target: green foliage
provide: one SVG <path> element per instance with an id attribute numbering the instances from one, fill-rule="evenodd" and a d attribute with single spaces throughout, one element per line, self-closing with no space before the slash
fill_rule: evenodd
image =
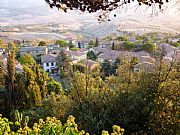
<path id="1" fill-rule="evenodd" d="M 78 48 L 70 48 L 71 51 L 78 51 L 80 49 Z"/>
<path id="2" fill-rule="evenodd" d="M 125 36 L 118 36 L 117 39 L 119 41 L 127 41 L 129 39 Z"/>
<path id="3" fill-rule="evenodd" d="M 114 74 L 115 75 L 119 65 L 120 65 L 121 60 L 122 59 L 118 58 L 114 61 L 116 62 L 113 62 L 112 66 L 111 64 L 110 74 Z"/>
<path id="4" fill-rule="evenodd" d="M 0 54 L 0 88 L 3 87 L 4 87 L 5 81 L 5 67 L 3 59 L 3 58 Z"/>
<path id="5" fill-rule="evenodd" d="M 39 46 L 47 46 L 47 45 L 46 41 L 40 41 L 38 45 Z"/>
<path id="6" fill-rule="evenodd" d="M 81 41 L 83 38 L 84 37 L 80 34 L 78 34 L 77 37 L 78 41 Z"/>
<path id="7" fill-rule="evenodd" d="M 0 48 L 1 48 L 5 49 L 6 47 L 4 44 L 2 39 L 0 39 Z"/>
<path id="8" fill-rule="evenodd" d="M 0 133 L 1 135 L 5 134 L 3 135 L 7 135 L 11 132 L 10 125 L 14 124 L 11 122 L 8 122 L 10 121 L 6 118 L 2 118 L 2 116 L 0 113 Z"/>
<path id="9" fill-rule="evenodd" d="M 60 72 L 69 72 L 71 68 L 70 59 L 67 55 L 64 50 L 61 50 L 58 55 L 57 58 L 57 63 L 58 67 L 60 70 Z"/>
<path id="10" fill-rule="evenodd" d="M 151 42 L 146 42 L 142 45 L 142 49 L 145 51 L 150 53 L 154 53 L 157 49 L 156 45 Z"/>
<path id="11" fill-rule="evenodd" d="M 90 40 L 88 44 L 88 48 L 91 48 L 95 46 L 95 41 L 94 40 Z"/>
<path id="12" fill-rule="evenodd" d="M 97 55 L 93 52 L 95 51 L 89 51 L 87 54 L 87 58 L 95 61 L 97 59 Z"/>
<path id="13" fill-rule="evenodd" d="M 110 75 L 111 65 L 111 63 L 107 60 L 105 60 L 102 64 L 102 76 L 105 77 Z"/>
<path id="14" fill-rule="evenodd" d="M 86 72 L 86 66 L 84 64 L 80 63 L 77 63 L 73 65 L 73 71 L 78 71 L 84 73 Z"/>
<path id="15" fill-rule="evenodd" d="M 32 56 L 30 54 L 26 53 L 19 58 L 19 62 L 23 65 L 25 65 L 30 66 L 35 64 L 36 62 Z"/>
<path id="16" fill-rule="evenodd" d="M 180 42 L 173 42 L 175 43 L 170 43 L 171 45 L 175 47 L 179 47 L 180 46 Z"/>
<path id="17" fill-rule="evenodd" d="M 28 122 L 28 117 L 25 118 L 24 125 L 23 127 L 20 126 L 17 131 L 15 131 L 11 129 L 11 125 L 14 126 L 19 126 L 22 121 L 22 119 L 19 121 L 18 119 L 15 123 L 9 122 L 7 118 L 2 118 L 1 114 L 0 116 L 0 134 L 9 135 L 7 134 L 14 135 L 12 134 L 22 135 L 26 134 L 31 135 L 36 135 L 34 134 L 43 135 L 52 135 L 56 134 L 71 135 L 89 135 L 89 133 L 87 133 L 83 130 L 79 130 L 78 127 L 79 126 L 75 123 L 75 119 L 71 114 L 68 118 L 65 124 L 62 124 L 61 121 L 54 117 L 47 117 L 46 120 L 40 119 L 39 119 L 38 123 L 34 123 L 32 128 L 29 128 L 27 124 Z M 113 135 L 123 135 L 124 129 L 121 129 L 119 126 L 115 125 L 113 127 Z M 18 112 L 16 113 L 19 117 L 19 115 L 23 115 Z M 105 131 L 104 132 L 103 130 L 102 135 L 104 135 Z M 107 130 L 106 133 L 108 133 Z"/>
<path id="18" fill-rule="evenodd" d="M 98 38 L 96 38 L 95 43 L 94 47 L 95 45 L 95 47 L 99 46 L 99 42 Z"/>
<path id="19" fill-rule="evenodd" d="M 13 42 L 9 42 L 8 45 L 7 51 L 10 52 L 14 51 L 12 52 L 16 53 L 18 49 L 15 43 Z"/>
<path id="20" fill-rule="evenodd" d="M 60 45 L 60 47 L 67 47 L 68 45 L 68 43 L 63 40 L 57 40 L 56 43 L 58 45 Z"/>
<path id="21" fill-rule="evenodd" d="M 124 50 L 130 51 L 131 50 L 135 48 L 135 43 L 127 41 L 125 41 L 124 43 L 123 41 L 123 46 Z"/>
<path id="22" fill-rule="evenodd" d="M 72 49 L 70 48 L 75 48 L 75 46 L 72 41 L 71 39 L 68 44 L 69 48 Z"/>
<path id="23" fill-rule="evenodd" d="M 43 55 L 39 54 L 35 56 L 34 59 L 35 60 L 37 64 L 41 64 L 41 56 Z"/>
<path id="24" fill-rule="evenodd" d="M 0 48 L 3 44 L 3 41 L 4 40 L 0 39 Z"/>
<path id="25" fill-rule="evenodd" d="M 52 79 L 49 83 L 48 81 L 46 88 L 47 87 L 48 94 L 51 94 L 49 93 L 53 92 L 57 94 L 61 92 L 62 91 L 62 87 L 60 83 L 55 81 L 55 80 Z"/>
<path id="26" fill-rule="evenodd" d="M 30 114 L 29 122 L 34 123 L 33 129 L 23 125 L 27 125 L 28 117 L 25 121 L 20 114 L 16 113 L 15 128 L 12 126 L 13 131 L 18 134 L 43 134 L 83 134 L 79 130 L 76 132 L 73 120 L 69 120 L 71 124 L 70 128 L 65 124 L 61 126 L 59 121 L 55 118 L 49 118 L 45 121 L 41 119 L 39 123 L 36 123 L 40 117 L 44 118 L 48 116 L 54 116 L 63 121 L 71 114 L 75 117 L 80 129 L 84 129 L 91 134 L 110 134 L 106 131 L 101 132 L 104 128 L 110 132 L 112 125 L 114 134 L 150 134 L 165 135 L 178 134 L 179 120 L 179 77 L 180 75 L 178 63 L 167 64 L 157 58 L 156 63 L 157 64 L 152 72 L 144 71 L 134 72 L 134 65 L 138 63 L 138 59 L 134 57 L 129 61 L 122 58 L 116 60 L 113 64 L 106 60 L 102 65 L 102 77 L 98 76 L 93 76 L 85 72 L 74 72 L 68 77 L 63 80 L 62 78 L 62 85 L 68 87 L 64 87 L 64 91 L 59 92 L 61 86 L 52 80 L 48 81 L 48 76 L 42 70 L 40 66 L 36 65 L 29 67 L 25 65 L 23 74 L 14 74 L 14 50 L 9 55 L 7 68 L 6 85 L 6 93 L 2 96 L 6 95 L 5 106 L 7 106 L 5 114 L 8 112 L 8 117 L 11 111 L 17 108 L 24 109 L 24 112 Z M 69 62 L 64 51 L 59 54 L 60 69 L 64 73 L 67 71 Z M 6 130 L 8 126 L 7 119 L 0 118 L 0 133 L 4 134 L 6 132 L 11 133 L 11 130 Z M 114 124 L 122 126 L 125 130 L 113 125 Z M 13 130 L 18 128 L 20 130 Z M 64 85 L 63 82 L 67 82 Z M 70 130 L 72 125 L 72 131 Z"/>
<path id="27" fill-rule="evenodd" d="M 25 73 L 26 83 L 26 97 L 27 101 L 26 105 L 27 107 L 36 106 L 40 106 L 41 104 L 42 97 L 41 95 L 40 88 L 37 82 L 36 81 L 36 73 L 34 72 L 35 71 L 26 66 L 24 66 L 24 69 L 23 69 Z"/>
<path id="28" fill-rule="evenodd" d="M 115 50 L 115 43 L 113 41 L 112 46 L 112 50 Z"/>

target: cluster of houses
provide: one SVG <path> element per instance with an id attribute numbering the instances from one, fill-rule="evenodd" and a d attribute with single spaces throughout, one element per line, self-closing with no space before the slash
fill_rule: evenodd
<path id="1" fill-rule="evenodd" d="M 124 51 L 112 50 L 112 43 L 108 41 L 104 41 L 106 42 L 101 42 L 100 41 L 99 46 L 88 49 L 86 48 L 82 48 L 76 51 L 72 51 L 67 47 L 63 48 L 58 45 L 41 46 L 33 47 L 22 47 L 20 51 L 20 55 L 22 55 L 25 53 L 29 53 L 33 56 L 41 55 L 41 63 L 44 70 L 45 71 L 49 73 L 57 73 L 57 56 L 58 52 L 62 49 L 64 49 L 66 53 L 69 57 L 71 60 L 71 64 L 75 64 L 79 62 L 83 63 L 84 60 L 88 61 L 85 63 L 92 63 L 89 65 L 93 66 L 93 64 L 98 65 L 97 63 L 102 63 L 106 60 L 110 60 L 108 61 L 113 62 L 118 58 L 123 58 L 125 57 L 129 59 L 129 61 L 132 57 L 136 57 L 139 59 L 139 63 L 135 66 L 135 70 L 142 69 L 142 67 L 146 68 L 148 71 L 150 66 L 151 67 L 153 68 L 153 66 L 151 66 L 155 64 L 155 59 L 152 57 L 146 52 L 145 51 L 135 52 Z M 168 44 L 164 43 L 158 45 L 159 51 L 164 51 L 164 59 L 169 62 L 175 59 L 179 61 L 180 59 L 180 48 L 176 48 Z M 87 60 L 87 54 L 90 50 L 94 52 L 94 54 L 98 55 L 97 60 L 93 62 L 94 61 Z"/>
<path id="2" fill-rule="evenodd" d="M 80 64 L 84 64 L 89 67 L 88 68 L 92 70 L 94 68 L 98 66 L 102 63 L 107 60 L 113 63 L 117 58 L 122 58 L 126 57 L 127 59 L 131 60 L 132 57 L 137 57 L 139 60 L 138 64 L 134 66 L 134 71 L 138 71 L 141 69 L 149 71 L 154 68 L 154 66 L 156 62 L 156 60 L 146 52 L 142 51 L 137 52 L 131 51 L 126 51 L 120 50 L 122 51 L 116 50 L 112 50 L 112 42 L 108 41 L 100 41 L 98 46 L 87 49 L 87 44 L 80 44 L 82 48 L 79 49 L 75 51 L 71 51 L 68 47 L 61 47 L 58 45 L 39 46 L 35 46 L 21 47 L 20 51 L 19 52 L 21 57 L 24 53 L 28 53 L 35 57 L 39 56 L 41 59 L 41 63 L 43 70 L 49 73 L 50 74 L 54 74 L 58 72 L 57 63 L 57 56 L 59 52 L 63 49 L 71 60 L 71 64 L 82 63 Z M 158 44 L 159 52 L 164 52 L 164 57 L 165 61 L 170 62 L 173 60 L 180 61 L 180 47 L 174 47 L 166 43 Z M 97 56 L 97 60 L 96 61 L 88 60 L 87 58 L 87 54 L 89 51 L 93 51 Z M 22 66 L 20 65 L 18 61 L 16 63 L 17 71 L 21 71 L 22 70 Z M 5 55 L 5 50 L 1 48 L 0 49 L 0 55 Z"/>

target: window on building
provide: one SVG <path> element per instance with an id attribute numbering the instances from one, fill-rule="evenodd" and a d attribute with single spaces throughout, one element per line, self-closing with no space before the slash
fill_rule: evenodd
<path id="1" fill-rule="evenodd" d="M 51 63 L 51 66 L 54 66 L 54 63 Z"/>
<path id="2" fill-rule="evenodd" d="M 49 72 L 49 70 L 48 68 L 46 72 L 50 73 Z"/>
<path id="3" fill-rule="evenodd" d="M 49 66 L 49 63 L 46 63 L 46 66 Z"/>

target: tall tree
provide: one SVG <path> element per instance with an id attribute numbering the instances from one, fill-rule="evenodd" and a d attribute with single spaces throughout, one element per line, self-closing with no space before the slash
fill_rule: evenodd
<path id="1" fill-rule="evenodd" d="M 99 46 L 99 40 L 100 39 L 96 38 L 95 43 L 95 47 Z"/>
<path id="2" fill-rule="evenodd" d="M 79 40 L 78 43 L 78 48 L 81 48 L 81 44 Z"/>
<path id="3" fill-rule="evenodd" d="M 5 85 L 5 67 L 3 57 L 4 56 L 0 55 L 0 87 L 4 87 Z"/>
<path id="4" fill-rule="evenodd" d="M 0 48 L 5 48 L 5 46 L 2 39 L 0 39 Z"/>
<path id="5" fill-rule="evenodd" d="M 36 80 L 35 80 L 39 87 L 40 89 L 42 99 L 43 98 L 47 95 L 47 91 L 46 84 L 49 78 L 47 73 L 43 71 L 41 67 L 39 66 L 41 65 L 36 65 L 34 70 L 36 75 Z"/>
<path id="6" fill-rule="evenodd" d="M 60 47 L 67 47 L 68 43 L 66 41 L 62 40 L 57 40 L 56 43 L 58 45 L 60 45 Z"/>
<path id="7" fill-rule="evenodd" d="M 102 69 L 103 77 L 106 77 L 110 75 L 111 63 L 107 60 L 105 60 L 102 64 Z"/>
<path id="8" fill-rule="evenodd" d="M 30 55 L 32 54 L 26 53 L 22 55 L 19 59 L 20 63 L 23 65 L 29 65 L 30 66 L 35 64 L 36 62 L 32 56 Z"/>
<path id="9" fill-rule="evenodd" d="M 71 39 L 68 44 L 69 48 L 74 48 L 75 46 L 72 41 Z"/>
<path id="10" fill-rule="evenodd" d="M 36 81 L 36 72 L 33 71 L 33 70 L 26 66 L 24 66 L 23 71 L 24 69 L 24 73 L 26 84 L 25 82 L 26 86 L 25 84 L 26 88 L 26 107 L 28 108 L 32 106 L 40 106 L 41 104 L 42 97 L 41 95 L 40 88 L 37 82 Z"/>
<path id="11" fill-rule="evenodd" d="M 92 50 L 87 53 L 87 58 L 95 61 L 97 58 L 96 54 L 95 54 Z"/>
<path id="12" fill-rule="evenodd" d="M 112 46 L 112 50 L 115 50 L 115 43 L 113 41 Z"/>
<path id="13" fill-rule="evenodd" d="M 70 71 L 71 68 L 70 59 L 67 55 L 65 51 L 65 50 L 62 49 L 59 53 L 57 57 L 57 64 L 60 71 L 61 72 L 65 72 Z"/>
<path id="14" fill-rule="evenodd" d="M 88 48 L 91 48 L 95 46 L 95 41 L 91 39 L 88 44 Z"/>
<path id="15" fill-rule="evenodd" d="M 5 98 L 6 104 L 6 110 L 10 112 L 15 106 L 16 98 L 19 93 L 18 92 L 17 90 L 16 92 L 15 85 L 15 78 L 16 80 L 15 75 L 15 44 L 11 42 L 8 45 L 8 52 L 7 65 L 7 69 L 6 78 L 5 85 L 6 91 L 5 96 L 6 100 Z"/>

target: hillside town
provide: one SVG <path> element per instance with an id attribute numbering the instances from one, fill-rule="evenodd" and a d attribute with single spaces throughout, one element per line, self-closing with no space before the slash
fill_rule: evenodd
<path id="1" fill-rule="evenodd" d="M 126 58 L 130 62 L 133 58 L 137 58 L 137 62 L 134 66 L 134 71 L 146 70 L 148 72 L 154 69 L 156 65 L 157 59 L 163 56 L 163 60 L 166 64 L 173 62 L 180 62 L 180 39 L 179 34 L 171 37 L 166 34 L 160 33 L 148 33 L 143 35 L 139 35 L 128 32 L 118 36 L 112 35 L 100 39 L 96 38 L 97 39 L 90 39 L 88 42 L 88 39 L 74 40 L 57 40 L 53 43 L 49 44 L 44 41 L 40 41 L 38 45 L 32 45 L 31 41 L 27 41 L 21 40 L 23 41 L 14 40 L 13 42 L 17 44 L 18 50 L 17 54 L 18 56 L 16 60 L 16 70 L 19 72 L 23 72 L 23 68 L 21 64 L 17 59 L 26 54 L 30 54 L 34 58 L 38 64 L 40 64 L 43 70 L 49 74 L 49 76 L 55 77 L 56 80 L 60 80 L 60 76 L 58 76 L 60 73 L 58 59 L 58 55 L 63 51 L 67 56 L 70 60 L 71 65 L 75 65 L 80 64 L 85 66 L 88 70 L 90 72 L 99 68 L 104 68 L 101 66 L 105 63 L 109 62 L 110 65 L 113 65 L 117 59 L 121 59 Z M 2 55 L 5 63 L 7 62 L 7 57 L 6 46 L 8 45 L 7 41 L 7 37 L 2 37 L 2 43 L 4 46 L 1 45 L 0 51 L 0 55 Z M 5 42 L 3 43 L 4 38 Z"/>

